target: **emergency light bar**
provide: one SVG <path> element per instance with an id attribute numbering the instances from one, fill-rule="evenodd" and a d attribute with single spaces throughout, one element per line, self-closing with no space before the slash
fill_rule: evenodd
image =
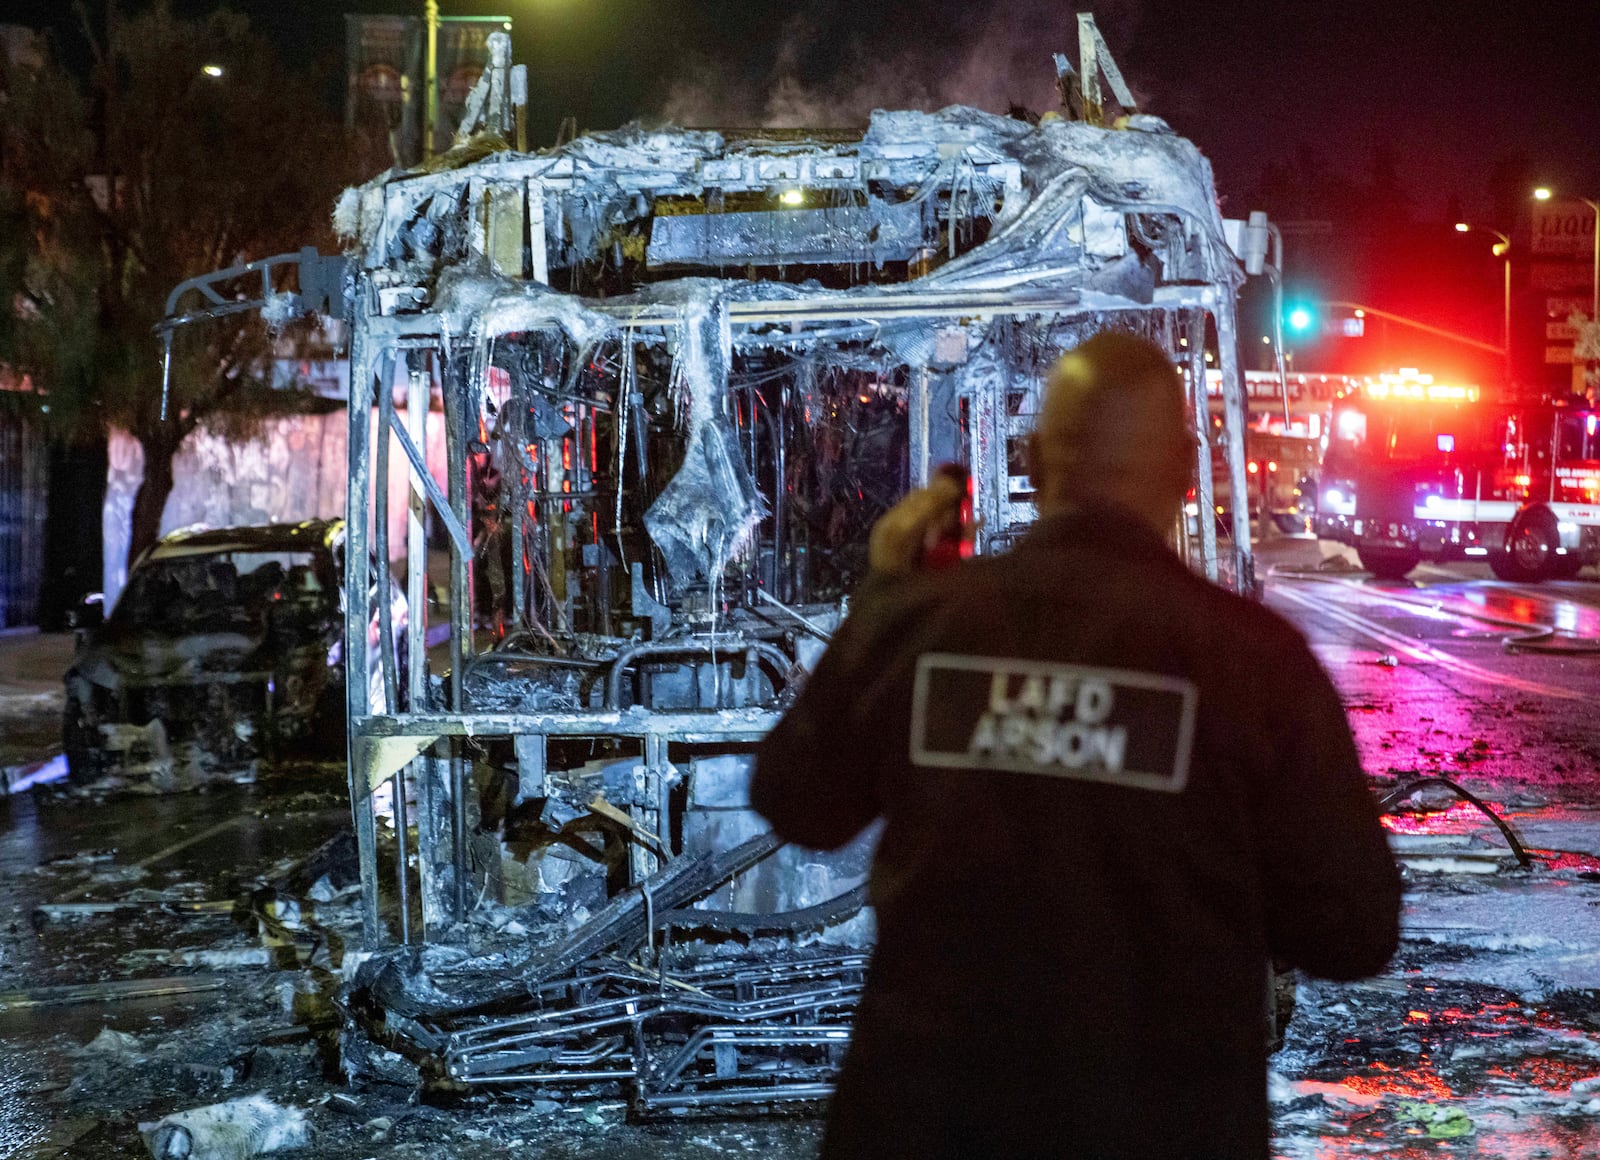
<path id="1" fill-rule="evenodd" d="M 1479 390 L 1475 387 L 1417 382 L 1385 382 L 1381 380 L 1367 385 L 1365 392 L 1370 399 L 1404 399 L 1430 401 L 1457 401 L 1476 402 L 1479 398 Z"/>
<path id="2" fill-rule="evenodd" d="M 1421 373 L 1417 368 L 1403 367 L 1396 373 L 1383 373 L 1366 381 L 1363 391 L 1371 399 L 1405 399 L 1435 401 L 1477 401 L 1480 395 L 1477 387 L 1436 383 L 1433 375 Z"/>

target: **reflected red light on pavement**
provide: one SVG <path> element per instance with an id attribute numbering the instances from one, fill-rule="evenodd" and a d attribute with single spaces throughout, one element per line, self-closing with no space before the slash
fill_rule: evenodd
<path id="1" fill-rule="evenodd" d="M 1414 1096 L 1436 1100 L 1454 1098 L 1454 1092 L 1434 1070 L 1426 1056 L 1419 1065 L 1411 1068 L 1398 1068 L 1379 1062 L 1371 1064 L 1371 1075 L 1346 1077 L 1341 1081 L 1342 1085 L 1360 1094 L 1371 1095 L 1393 1094 Z"/>
<path id="2" fill-rule="evenodd" d="M 1513 1000 L 1503 1004 L 1484 1004 L 1471 1012 L 1458 1007 L 1447 1007 L 1436 1013 L 1435 1017 L 1442 1022 L 1451 1023 L 1467 1022 L 1487 1018 L 1496 1023 L 1519 1022 L 1526 1021 L 1521 1016 L 1513 1017 L 1505 1013 L 1520 1010 L 1520 1005 Z"/>
<path id="3" fill-rule="evenodd" d="M 1485 1074 L 1529 1084 L 1550 1092 L 1566 1092 L 1576 1083 L 1600 1075 L 1600 1065 L 1592 1061 L 1565 1060 L 1546 1057 L 1530 1057 L 1507 1067 L 1496 1066 L 1488 1068 Z"/>
<path id="4" fill-rule="evenodd" d="M 1482 813 L 1469 803 L 1460 801 L 1443 810 L 1409 812 L 1383 815 L 1381 824 L 1390 832 L 1406 834 L 1427 834 L 1458 833 L 1476 829 L 1489 824 Z M 1486 802 L 1495 812 L 1504 815 L 1504 806 L 1498 802 Z"/>
<path id="5" fill-rule="evenodd" d="M 1564 851 L 1530 849 L 1529 854 L 1543 862 L 1548 870 L 1564 870 L 1578 872 L 1600 873 L 1600 858 L 1589 854 Z"/>

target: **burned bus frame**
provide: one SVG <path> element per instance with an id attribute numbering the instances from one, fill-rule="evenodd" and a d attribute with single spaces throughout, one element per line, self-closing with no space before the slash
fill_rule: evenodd
<path id="1" fill-rule="evenodd" d="M 799 581 L 783 536 L 794 489 L 783 434 L 840 421 L 838 410 L 798 408 L 821 364 L 856 374 L 865 361 L 893 370 L 872 380 L 904 425 L 903 487 L 922 485 L 941 458 L 961 459 L 972 472 L 979 552 L 1001 551 L 1035 516 L 1018 449 L 1053 357 L 1101 328 L 1131 329 L 1157 340 L 1185 370 L 1199 442 L 1194 483 L 1197 510 L 1212 512 L 1212 448 L 1219 440 L 1235 495 L 1245 493 L 1245 402 L 1237 358 L 1234 294 L 1243 276 L 1226 243 L 1205 159 L 1153 117 L 1118 130 L 1056 120 L 1039 126 L 956 108 L 938 114 L 879 113 L 862 136 L 628 130 L 587 136 L 545 154 L 503 152 L 438 171 L 388 175 L 346 194 L 335 220 L 353 241 L 349 261 L 290 255 L 185 283 L 172 294 L 168 325 L 236 309 L 258 295 L 216 293 L 224 281 L 261 278 L 258 304 L 277 317 L 340 303 L 350 329 L 348 555 L 404 562 L 409 612 L 400 649 L 389 608 L 353 568 L 345 586 L 350 790 L 359 856 L 364 940 L 368 949 L 457 941 L 474 912 L 496 905 L 502 847 L 482 826 L 485 781 L 512 770 L 511 805 L 536 805 L 551 832 L 581 815 L 601 816 L 627 853 L 609 872 L 606 897 L 650 891 L 677 864 L 759 846 L 748 828 L 688 830 L 683 786 L 706 755 L 744 755 L 779 719 L 784 689 L 816 656 L 848 597 Z M 1236 504 L 1226 545 L 1209 517 L 1173 530 L 1175 544 L 1205 576 L 1247 592 L 1255 587 L 1247 509 Z M 429 510 L 448 543 L 446 671 L 432 671 L 428 614 Z M 580 929 L 519 966 L 524 999 L 584 946 Z M 500 539 L 482 530 L 490 443 L 509 449 L 494 495 Z M 823 899 L 781 888 L 767 906 L 844 921 Z M 393 888 L 380 888 L 378 795 L 393 818 Z M 1203 387 L 1211 357 L 1223 376 L 1224 424 L 1214 430 Z M 391 485 L 406 476 L 404 550 L 391 543 Z M 445 487 L 428 470 L 429 426 L 444 424 Z M 787 384 L 777 404 L 731 385 L 739 375 Z M 858 905 L 859 858 L 828 881 Z M 475 695 L 471 676 L 495 667 L 493 703 Z M 663 502 L 703 454 L 712 472 Z M 509 606 L 508 631 L 488 631 L 488 605 Z M 495 1064 L 458 1079 L 510 1083 Z M 186 316 L 177 307 L 195 289 L 213 302 Z M 593 778 L 595 745 L 606 746 L 612 772 Z M 299 264 L 298 295 L 274 273 Z"/>

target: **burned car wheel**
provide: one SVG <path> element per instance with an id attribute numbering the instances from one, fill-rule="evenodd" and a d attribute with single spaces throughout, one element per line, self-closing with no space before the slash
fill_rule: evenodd
<path id="1" fill-rule="evenodd" d="M 312 728 L 308 739 L 311 755 L 322 759 L 333 760 L 343 756 L 346 750 L 348 737 L 346 717 L 347 708 L 343 680 L 330 680 L 321 693 L 312 717 Z"/>
<path id="2" fill-rule="evenodd" d="M 89 722 L 82 705 L 76 696 L 69 696 L 64 709 L 62 741 L 70 779 L 73 783 L 86 784 L 98 781 L 105 773 L 106 764 L 97 732 Z"/>

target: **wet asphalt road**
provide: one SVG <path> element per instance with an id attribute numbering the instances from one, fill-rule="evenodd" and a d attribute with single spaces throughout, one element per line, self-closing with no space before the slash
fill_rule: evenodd
<path id="1" fill-rule="evenodd" d="M 1532 852 L 1530 868 L 1517 867 L 1501 835 L 1477 810 L 1434 788 L 1390 821 L 1396 847 L 1408 864 L 1404 946 L 1384 977 L 1348 986 L 1305 982 L 1285 1049 L 1273 1060 L 1277 1155 L 1286 1159 L 1373 1156 L 1593 1157 L 1600 1154 L 1600 719 L 1600 654 L 1507 651 L 1506 640 L 1558 631 L 1535 647 L 1600 646 L 1600 580 L 1586 579 L 1539 586 L 1499 584 L 1479 565 L 1419 568 L 1408 585 L 1305 573 L 1317 559 L 1314 545 L 1279 542 L 1262 552 L 1269 605 L 1301 626 L 1341 689 L 1365 764 L 1380 789 L 1429 773 L 1453 778 L 1504 814 Z M 409 1107 L 390 1093 L 366 1093 L 344 1110 L 322 1103 L 336 1090 L 325 996 L 334 981 L 328 949 L 296 964 L 264 953 L 258 929 L 228 905 L 339 829 L 346 815 L 338 768 L 306 769 L 281 782 L 172 798 L 82 798 L 44 789 L 0 802 L 0 1156 L 140 1156 L 137 1121 L 257 1090 L 311 1108 L 319 1157 L 676 1157 L 765 1154 L 773 1160 L 814 1155 L 817 1122 L 788 1119 L 628 1125 L 614 1103 L 536 1116 L 515 1103 L 449 1110 Z M 171 978 L 212 989 L 150 999 L 60 1004 L 63 986 Z M 50 734 L 48 705 L 0 717 L 6 763 Z M 60 901 L 122 900 L 128 909 L 86 917 L 40 921 L 34 908 Z M 85 1049 L 106 1028 L 132 1036 Z"/>
<path id="2" fill-rule="evenodd" d="M 1498 583 L 1481 564 L 1419 568 L 1405 585 L 1304 574 L 1298 551 L 1280 546 L 1266 601 L 1303 630 L 1340 688 L 1365 766 L 1381 790 L 1424 775 L 1458 782 L 1501 813 L 1531 852 L 1530 868 L 1517 867 L 1503 838 L 1476 808 L 1435 787 L 1387 822 L 1408 874 L 1402 949 L 1383 977 L 1352 985 L 1304 983 L 1285 1050 L 1275 1059 L 1276 1153 L 1287 1158 L 1379 1156 L 1586 1157 L 1600 1155 L 1600 783 L 1600 655 L 1585 650 L 1600 647 L 1600 584 L 1590 578 L 1536 586 Z"/>

